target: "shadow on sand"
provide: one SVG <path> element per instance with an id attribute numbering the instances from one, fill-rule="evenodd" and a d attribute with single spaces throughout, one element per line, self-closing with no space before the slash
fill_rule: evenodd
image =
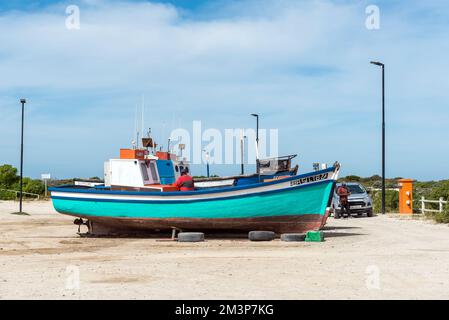
<path id="1" fill-rule="evenodd" d="M 325 226 L 321 229 L 324 233 L 325 238 L 340 237 L 353 236 L 357 236 L 364 235 L 366 234 L 354 232 L 339 232 L 336 230 L 346 230 L 357 229 L 361 229 L 360 227 L 348 226 Z"/>
<path id="2" fill-rule="evenodd" d="M 325 240 L 326 238 L 339 237 L 344 237 L 357 236 L 366 235 L 361 233 L 345 232 L 326 232 L 325 230 L 324 234 Z"/>
<path id="3" fill-rule="evenodd" d="M 167 232 L 161 232 L 157 233 L 131 234 L 94 235 L 84 234 L 83 233 L 79 234 L 80 237 L 87 238 L 103 238 L 107 239 L 113 238 L 117 239 L 121 238 L 128 239 L 150 239 L 158 241 L 177 241 L 171 238 L 171 234 Z M 210 232 L 204 231 L 206 240 L 248 240 L 248 233 L 242 232 Z M 325 238 L 340 237 L 344 237 L 364 235 L 363 233 L 349 232 L 345 232 L 342 230 L 349 229 L 359 229 L 359 227 L 347 227 L 339 226 L 337 227 L 325 226 L 322 230 L 324 233 Z M 276 238 L 279 238 L 279 234 Z"/>
<path id="4" fill-rule="evenodd" d="M 321 229 L 324 231 L 329 230 L 337 230 L 354 229 L 360 229 L 360 227 L 348 226 L 325 226 Z"/>
<path id="5" fill-rule="evenodd" d="M 168 230 L 161 230 L 159 231 L 153 231 L 126 233 L 116 233 L 101 235 L 94 235 L 86 233 L 78 233 L 79 236 L 83 238 L 112 238 L 119 239 L 117 238 L 132 239 L 150 239 L 158 241 L 177 241 L 172 238 L 172 233 Z M 217 232 L 216 230 L 204 230 L 196 231 L 192 230 L 192 232 L 204 232 L 206 240 L 248 240 L 248 232 L 244 232 L 236 230 L 222 231 Z M 353 226 L 332 226 L 326 225 L 321 229 L 324 233 L 325 238 L 340 237 L 344 237 L 364 235 L 363 233 L 351 232 L 345 232 L 345 230 L 350 230 L 361 229 L 361 227 Z M 281 237 L 278 234 L 276 238 Z"/>

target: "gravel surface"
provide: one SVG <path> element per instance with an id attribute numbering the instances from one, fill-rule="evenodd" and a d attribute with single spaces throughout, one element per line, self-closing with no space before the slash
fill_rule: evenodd
<path id="1" fill-rule="evenodd" d="M 24 209 L 31 216 L 21 216 L 9 214 L 17 210 L 18 204 L 10 201 L 0 201 L 0 299 L 349 299 L 449 299 L 449 229 L 447 225 L 436 225 L 429 221 L 407 220 L 384 216 L 376 216 L 372 218 L 329 219 L 324 231 L 326 239 L 323 243 L 282 242 L 278 239 L 270 242 L 250 242 L 245 238 L 223 239 L 206 234 L 206 241 L 198 243 L 181 243 L 169 241 L 170 233 L 165 239 L 147 238 L 83 238 L 76 235 L 77 227 L 73 223 L 73 218 L 56 213 L 49 201 L 33 201 L 24 203 Z"/>

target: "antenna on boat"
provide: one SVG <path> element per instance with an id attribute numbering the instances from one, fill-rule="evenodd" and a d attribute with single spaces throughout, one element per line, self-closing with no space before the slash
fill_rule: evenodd
<path id="1" fill-rule="evenodd" d="M 143 138 L 144 130 L 144 113 L 145 107 L 144 96 L 142 93 L 142 104 L 141 109 L 142 107 L 141 112 L 141 128 L 142 136 Z M 142 146 L 143 148 L 143 143 Z"/>
<path id="2" fill-rule="evenodd" d="M 132 148 L 135 149 L 137 148 L 136 143 L 138 144 L 138 132 L 137 125 L 138 121 L 137 118 L 138 106 L 136 103 L 135 113 L 134 126 L 133 135 L 135 139 L 132 140 Z"/>
<path id="3" fill-rule="evenodd" d="M 151 139 L 153 138 L 150 138 L 152 141 L 150 149 L 152 154 L 156 153 L 154 152 L 155 146 L 155 142 Z"/>
<path id="4" fill-rule="evenodd" d="M 152 139 L 150 135 L 151 135 L 151 128 L 149 128 L 148 134 L 149 138 L 151 138 L 152 145 L 151 146 L 153 155 L 155 152 L 156 151 L 158 150 L 156 149 L 158 144 L 157 144 L 155 140 Z"/>

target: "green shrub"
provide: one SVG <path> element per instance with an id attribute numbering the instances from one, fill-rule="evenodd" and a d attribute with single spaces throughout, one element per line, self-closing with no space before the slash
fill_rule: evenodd
<path id="1" fill-rule="evenodd" d="M 35 179 L 33 180 L 28 178 L 26 185 L 24 182 L 23 191 L 25 192 L 37 194 L 42 195 L 45 191 L 45 187 L 42 181 L 40 180 Z"/>
<path id="2" fill-rule="evenodd" d="M 0 200 L 12 200 L 16 199 L 16 195 L 15 193 L 10 191 L 0 190 Z"/>
<path id="3" fill-rule="evenodd" d="M 28 177 L 24 177 L 23 180 L 23 192 L 31 193 L 36 194 L 42 195 L 45 191 L 45 187 L 42 181 L 37 179 L 32 179 Z M 19 191 L 20 189 L 20 181 L 10 187 L 12 188 L 11 189 Z"/>
<path id="4" fill-rule="evenodd" d="M 359 182 L 361 181 L 361 177 L 354 175 L 351 175 L 344 177 L 343 180 L 349 182 Z"/>
<path id="5" fill-rule="evenodd" d="M 19 176 L 17 176 L 17 169 L 14 167 L 10 165 L 5 164 L 0 166 L 0 188 L 8 189 L 19 180 Z"/>
<path id="6" fill-rule="evenodd" d="M 444 211 L 443 209 L 443 212 L 433 213 L 434 214 L 429 217 L 433 218 L 437 223 L 449 223 L 449 209 L 447 205 Z"/>
<path id="7" fill-rule="evenodd" d="M 385 197 L 385 209 L 387 213 L 390 212 L 398 212 L 399 198 L 399 194 L 397 191 L 391 190 L 386 190 Z M 381 212 L 382 210 L 382 195 L 381 191 L 378 191 L 371 195 L 373 199 L 373 208 L 374 212 Z"/>
<path id="8" fill-rule="evenodd" d="M 5 164 L 0 166 L 0 189 L 5 189 L 19 191 L 20 189 L 20 178 L 17 174 L 17 169 L 10 165 Z M 36 179 L 32 179 L 28 177 L 23 177 L 23 192 L 31 193 L 40 195 L 44 194 L 45 189 L 44 185 L 41 180 Z M 0 200 L 12 200 L 16 199 L 16 193 L 12 191 L 0 190 Z M 24 194 L 24 198 L 29 195 Z"/>
<path id="9" fill-rule="evenodd" d="M 433 193 L 433 197 L 436 199 L 438 199 L 441 197 L 445 199 L 448 199 L 449 197 L 449 180 L 445 180 L 441 181 L 438 181 L 432 193 Z"/>

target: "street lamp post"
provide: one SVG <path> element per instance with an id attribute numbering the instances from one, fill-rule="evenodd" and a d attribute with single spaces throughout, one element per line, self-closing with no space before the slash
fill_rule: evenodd
<path id="1" fill-rule="evenodd" d="M 244 139 L 247 137 L 243 134 L 243 130 L 242 129 L 240 140 L 240 146 L 241 164 L 241 175 L 244 175 Z"/>
<path id="2" fill-rule="evenodd" d="M 260 181 L 260 173 L 259 154 L 259 115 L 257 114 L 250 114 L 255 117 L 256 117 L 256 167 L 257 173 L 259 176 L 259 183 Z"/>
<path id="3" fill-rule="evenodd" d="M 20 196 L 19 209 L 19 213 L 22 213 L 22 209 L 23 189 L 23 145 L 24 125 L 24 106 L 27 100 L 23 98 L 19 100 L 22 106 L 22 110 L 21 133 L 21 150 L 20 169 Z"/>
<path id="4" fill-rule="evenodd" d="M 205 150 L 202 151 L 205 152 L 206 164 L 207 171 L 207 175 L 208 179 L 210 177 L 209 164 L 209 152 L 208 152 Z"/>
<path id="5" fill-rule="evenodd" d="M 382 67 L 382 214 L 385 214 L 385 66 L 382 62 L 371 61 L 371 65 L 372 64 Z"/>

